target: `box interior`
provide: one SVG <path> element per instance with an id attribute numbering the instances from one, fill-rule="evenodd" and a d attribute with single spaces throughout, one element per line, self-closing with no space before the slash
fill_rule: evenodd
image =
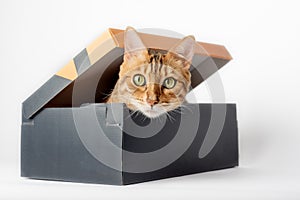
<path id="1" fill-rule="evenodd" d="M 100 60 L 94 64 L 85 72 L 65 88 L 57 95 L 44 106 L 45 108 L 54 107 L 77 107 L 83 104 L 88 103 L 100 103 L 104 102 L 107 95 L 111 93 L 118 79 L 119 67 L 123 61 L 123 56 L 120 56 L 115 58 L 115 59 L 109 66 L 105 67 L 104 72 Z M 74 92 L 74 88 L 76 88 L 76 98 L 75 100 L 73 94 Z M 96 85 L 96 91 L 94 90 Z"/>
<path id="2" fill-rule="evenodd" d="M 115 57 L 113 61 L 107 66 L 103 66 L 102 58 L 95 63 L 86 71 L 70 84 L 65 88 L 45 105 L 44 108 L 55 107 L 78 107 L 83 104 L 90 103 L 104 103 L 106 99 L 108 94 L 110 94 L 114 87 L 118 79 L 118 75 L 120 67 L 123 61 L 123 53 L 117 52 L 119 53 L 113 53 Z M 191 66 L 192 82 L 192 88 L 196 86 L 205 80 L 199 73 L 194 66 Z M 197 55 L 197 62 L 206 67 L 208 67 L 211 65 L 215 65 L 215 61 L 211 57 L 207 56 L 202 56 L 200 59 Z M 154 49 L 157 51 L 166 52 L 165 50 Z M 111 55 L 106 55 L 106 57 L 111 57 Z M 229 61 L 223 60 L 224 63 Z M 119 50 L 123 52 L 123 49 L 119 49 Z M 200 66 L 195 66 L 198 68 Z"/>

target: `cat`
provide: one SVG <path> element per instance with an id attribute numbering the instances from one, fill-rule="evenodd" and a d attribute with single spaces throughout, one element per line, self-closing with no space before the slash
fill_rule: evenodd
<path id="1" fill-rule="evenodd" d="M 189 70 L 194 53 L 195 38 L 192 36 L 185 37 L 176 44 L 166 53 L 152 49 L 147 49 L 142 40 L 135 29 L 128 26 L 124 33 L 124 51 L 123 62 L 120 67 L 119 78 L 112 92 L 107 101 L 107 103 L 125 103 L 130 110 L 140 112 L 148 118 L 156 118 L 163 114 L 176 109 L 185 101 L 185 97 L 190 88 L 191 82 L 191 75 Z"/>

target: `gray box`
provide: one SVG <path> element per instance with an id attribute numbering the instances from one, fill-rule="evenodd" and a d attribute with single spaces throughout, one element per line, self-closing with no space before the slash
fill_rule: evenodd
<path id="1" fill-rule="evenodd" d="M 31 120 L 23 119 L 22 130 L 22 143 L 21 147 L 22 155 L 21 164 L 21 176 L 30 178 L 92 183 L 100 183 L 120 185 L 140 182 L 195 173 L 233 167 L 238 165 L 238 138 L 236 114 L 236 108 L 234 104 L 188 104 L 187 106 L 193 110 L 200 109 L 201 117 L 201 121 L 194 121 L 195 115 L 191 112 L 185 115 L 182 115 L 177 113 L 173 114 L 175 121 L 167 120 L 163 128 L 155 136 L 144 139 L 133 137 L 122 130 L 130 129 L 126 126 L 131 125 L 130 120 L 136 121 L 141 126 L 147 126 L 148 121 L 143 120 L 143 116 L 130 117 L 128 109 L 122 104 L 117 104 L 113 106 L 109 104 L 90 104 L 83 107 L 75 108 L 47 108 L 42 111 Z M 94 111 L 97 113 L 97 119 L 104 132 L 100 133 L 105 135 L 116 145 L 120 147 L 118 151 L 113 151 L 105 148 L 111 144 L 100 141 L 99 133 L 97 130 L 87 126 L 84 133 L 99 146 L 97 154 L 101 154 L 104 150 L 116 165 L 119 165 L 120 169 L 130 168 L 133 162 L 136 168 L 148 168 L 148 162 L 137 162 L 131 157 L 123 154 L 122 149 L 134 152 L 150 152 L 162 148 L 166 145 L 177 135 L 186 135 L 186 137 L 191 137 L 192 132 L 189 132 L 189 126 L 183 128 L 185 132 L 179 132 L 179 121 L 190 121 L 190 123 L 198 123 L 199 127 L 191 144 L 186 151 L 173 162 L 159 170 L 143 173 L 129 173 L 125 171 L 113 169 L 100 162 L 89 152 L 81 139 L 76 128 L 73 115 L 84 120 L 80 123 L 89 124 Z M 199 159 L 199 152 L 207 133 L 207 130 L 210 123 L 212 105 L 222 113 L 224 107 L 227 109 L 225 122 L 220 137 L 209 154 L 203 158 Z M 166 149 L 165 160 L 169 159 L 170 153 Z M 118 118 L 111 116 L 113 112 L 118 116 Z M 144 132 L 152 131 L 144 127 Z M 161 157 L 156 159 L 156 162 L 161 162 Z M 109 119 L 115 119 L 111 122 Z"/>
<path id="2" fill-rule="evenodd" d="M 170 113 L 171 117 L 164 116 L 160 119 L 151 120 L 139 115 L 131 115 L 131 111 L 122 103 L 110 104 L 100 103 L 103 95 L 112 88 L 117 79 L 118 68 L 122 61 L 123 48 L 117 38 L 123 38 L 112 34 L 121 31 L 113 29 L 108 33 L 114 36 L 98 46 L 102 50 L 108 48 L 105 54 L 97 57 L 90 52 L 91 47 L 87 47 L 59 72 L 50 79 L 23 103 L 21 138 L 21 176 L 30 178 L 90 183 L 98 183 L 118 185 L 122 185 L 177 176 L 238 166 L 238 137 L 236 111 L 236 104 L 185 104 L 184 113 Z M 192 78 L 192 87 L 195 87 L 228 62 L 232 58 L 219 55 L 204 55 L 200 53 L 194 56 L 191 70 Z M 212 48 L 217 48 L 216 52 L 223 52 L 225 48 L 221 46 L 207 44 L 209 52 Z M 151 40 L 158 36 L 148 35 Z M 111 46 L 107 47 L 108 42 Z"/>

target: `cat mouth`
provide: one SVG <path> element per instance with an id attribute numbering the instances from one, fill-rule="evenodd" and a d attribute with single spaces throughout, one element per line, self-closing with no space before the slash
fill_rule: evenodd
<path id="1" fill-rule="evenodd" d="M 144 112 L 151 113 L 153 113 L 154 114 L 159 112 L 151 109 L 148 110 L 144 110 Z"/>
<path id="2" fill-rule="evenodd" d="M 156 105 L 152 106 L 152 107 L 146 104 L 137 103 L 132 105 L 134 105 L 135 106 L 134 110 L 138 110 L 145 116 L 149 118 L 156 118 L 164 114 L 164 108 L 163 110 L 160 106 Z"/>
<path id="3" fill-rule="evenodd" d="M 143 109 L 142 111 L 144 115 L 150 118 L 154 118 L 158 117 L 164 113 L 165 112 L 163 112 L 160 110 L 155 109 L 151 108 L 147 108 L 149 109 Z"/>

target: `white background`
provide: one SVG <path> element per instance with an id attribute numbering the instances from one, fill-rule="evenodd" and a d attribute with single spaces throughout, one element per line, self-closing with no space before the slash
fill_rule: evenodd
<path id="1" fill-rule="evenodd" d="M 83 0 L 79 1 L 24 1 L 0 0 L 0 84 L 1 90 L 0 109 L 0 199 L 88 199 L 117 199 L 122 196 L 131 199 L 161 199 L 165 198 L 218 199 L 300 199 L 300 193 L 300 151 L 299 147 L 300 137 L 300 96 L 299 92 L 300 82 L 300 66 L 299 62 L 300 52 L 300 7 L 297 1 L 229 1 L 216 1 L 212 0 L 198 1 L 164 1 L 160 0 L 136 1 L 121 1 L 113 0 L 104 2 Z M 121 187 L 100 185 L 29 180 L 21 178 L 19 173 L 20 145 L 21 103 L 73 57 L 109 27 L 124 29 L 128 24 L 136 28 L 160 28 L 172 30 L 186 35 L 193 34 L 197 40 L 225 45 L 235 59 L 221 69 L 220 73 L 225 89 L 227 102 L 236 102 L 238 107 L 240 147 L 240 167 L 236 168 Z M 205 83 L 195 90 L 199 102 L 211 102 Z"/>

